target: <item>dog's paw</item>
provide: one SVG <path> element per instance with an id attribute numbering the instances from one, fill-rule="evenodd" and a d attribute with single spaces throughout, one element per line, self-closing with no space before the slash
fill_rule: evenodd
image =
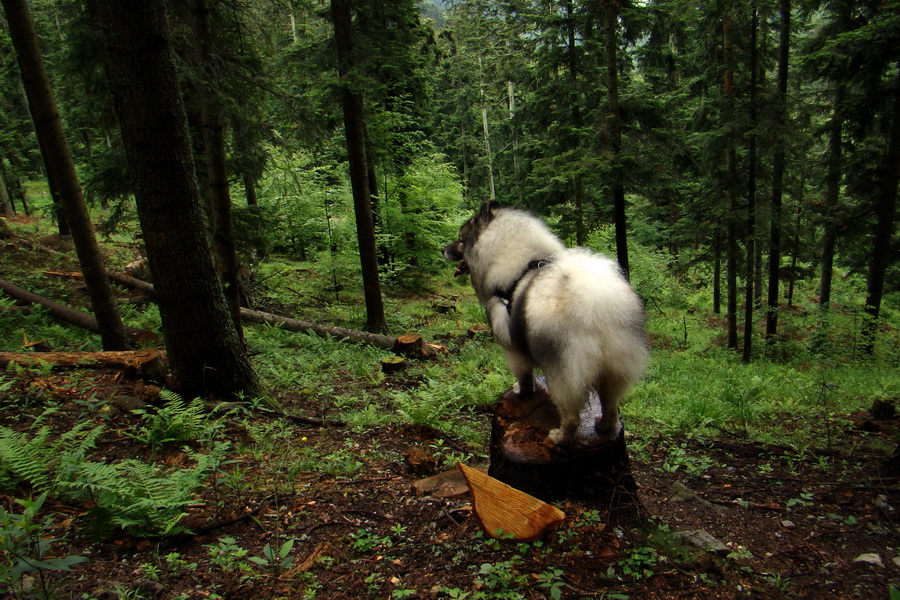
<path id="1" fill-rule="evenodd" d="M 513 386 L 513 391 L 516 395 L 521 396 L 526 396 L 530 395 L 534 393 L 534 384 L 523 384 L 517 381 Z"/>
<path id="2" fill-rule="evenodd" d="M 547 437 L 547 441 L 553 445 L 557 446 L 566 444 L 569 440 L 569 436 L 567 436 L 567 433 L 564 428 L 557 428 L 550 430 Z"/>

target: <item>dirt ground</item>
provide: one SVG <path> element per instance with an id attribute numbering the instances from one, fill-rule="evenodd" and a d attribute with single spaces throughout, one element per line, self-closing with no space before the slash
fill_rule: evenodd
<path id="1" fill-rule="evenodd" d="M 415 480 L 444 468 L 440 459 L 451 449 L 483 456 L 486 448 L 469 448 L 433 431 L 414 427 L 386 428 L 357 432 L 346 427 L 291 423 L 289 444 L 307 444 L 318 457 L 340 450 L 363 464 L 349 476 L 282 468 L 279 453 L 232 455 L 228 470 L 239 469 L 244 486 L 212 486 L 195 499 L 185 523 L 194 533 L 166 539 L 140 539 L 122 535 L 93 540 L 78 523 L 89 507 L 52 502 L 54 553 L 85 555 L 90 561 L 51 575 L 52 598 L 324 598 L 328 599 L 395 598 L 810 598 L 887 598 L 892 584 L 900 585 L 900 538 L 897 534 L 900 488 L 896 474 L 882 468 L 898 432 L 896 420 L 872 420 L 871 415 L 851 415 L 834 452 L 811 453 L 753 443 L 727 436 L 702 442 L 669 439 L 628 437 L 632 466 L 647 517 L 644 524 L 610 522 L 607 507 L 571 502 L 558 503 L 567 516 L 566 524 L 540 542 L 525 544 L 487 539 L 477 528 L 468 495 L 443 500 L 411 493 Z M 53 427 L 65 428 L 84 418 L 89 403 L 119 395 L 148 396 L 152 390 L 113 371 L 87 371 L 76 376 L 72 372 L 19 378 L 11 392 L 61 401 Z M 146 447 L 123 432 L 138 418 L 126 412 L 98 412 L 88 417 L 109 427 L 99 447 L 108 460 L 147 452 Z M 717 554 L 682 543 L 676 532 L 703 530 L 724 544 Z M 253 564 L 248 556 L 265 557 L 265 546 L 276 551 L 292 540 L 284 567 Z M 156 458 L 174 468 L 188 460 L 184 451 L 173 447 Z M 0 423 L 16 428 L 24 425 L 4 400 Z M 235 420 L 225 434 L 236 443 L 247 438 L 247 431 Z M 310 411 L 309 399 L 281 398 L 286 407 Z M 279 417 L 256 414 L 251 421 L 265 426 Z M 17 508 L 9 495 L 0 497 L 6 511 Z M 407 458 L 413 448 L 421 449 L 414 467 Z"/>

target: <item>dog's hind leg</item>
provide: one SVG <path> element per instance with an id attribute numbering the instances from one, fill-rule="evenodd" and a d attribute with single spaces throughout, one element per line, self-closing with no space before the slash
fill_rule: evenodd
<path id="1" fill-rule="evenodd" d="M 509 367 L 516 380 L 514 391 L 520 395 L 528 395 L 534 392 L 534 376 L 533 374 L 534 366 L 531 360 L 519 351 L 505 348 L 505 356 Z"/>
<path id="2" fill-rule="evenodd" d="M 630 384 L 626 378 L 613 373 L 606 373 L 598 383 L 597 388 L 600 398 L 602 414 L 595 421 L 595 429 L 599 437 L 606 440 L 614 440 L 618 434 L 620 426 L 619 419 L 619 404 Z"/>
<path id="3" fill-rule="evenodd" d="M 554 444 L 564 444 L 572 441 L 580 423 L 580 413 L 587 399 L 586 390 L 574 380 L 571 374 L 565 371 L 560 372 L 552 368 L 545 367 L 544 372 L 547 378 L 549 394 L 560 420 L 559 428 L 551 429 L 548 435 L 548 440 Z"/>

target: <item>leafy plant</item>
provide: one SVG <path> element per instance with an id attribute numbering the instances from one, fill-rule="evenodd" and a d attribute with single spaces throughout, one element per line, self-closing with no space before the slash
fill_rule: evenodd
<path id="1" fill-rule="evenodd" d="M 285 570 L 292 564 L 295 559 L 291 554 L 296 539 L 290 539 L 282 543 L 277 550 L 268 543 L 263 548 L 263 556 L 249 556 L 248 560 L 258 565 L 277 573 Z"/>
<path id="2" fill-rule="evenodd" d="M 215 544 L 209 544 L 205 546 L 211 562 L 219 568 L 223 573 L 228 574 L 245 571 L 246 565 L 243 559 L 248 556 L 248 551 L 237 544 L 235 538 L 226 535 L 225 537 L 219 538 Z M 255 557 L 249 557 L 250 560 Z"/>
<path id="3" fill-rule="evenodd" d="M 35 575 L 39 588 L 40 597 L 47 599 L 51 597 L 51 581 L 48 576 L 49 571 L 58 570 L 69 571 L 73 565 L 88 561 L 85 557 L 74 555 L 52 558 L 47 553 L 57 540 L 48 535 L 52 522 L 52 515 L 46 515 L 42 521 L 36 517 L 47 497 L 46 491 L 35 500 L 16 500 L 23 508 L 22 514 L 10 514 L 0 505 L 0 583 L 4 584 L 14 594 L 22 590 L 22 576 L 30 574 Z"/>
<path id="4" fill-rule="evenodd" d="M 513 561 L 502 561 L 495 563 L 483 563 L 479 570 L 479 580 L 483 586 L 489 590 L 494 598 L 517 598 L 521 597 L 520 589 L 527 584 L 527 577 L 518 571 Z"/>
<path id="5" fill-rule="evenodd" d="M 210 440 L 221 427 L 221 423 L 219 419 L 207 413 L 204 402 L 199 397 L 187 402 L 178 394 L 169 390 L 161 390 L 160 397 L 166 403 L 154 412 L 144 411 L 144 424 L 135 438 L 155 448 L 171 442 L 186 442 L 200 440 Z"/>
<path id="6" fill-rule="evenodd" d="M 200 486 L 219 462 L 225 446 L 220 444 L 209 454 L 195 454 L 196 467 L 167 471 L 157 466 L 129 458 L 115 464 L 97 463 L 84 463 L 73 481 L 67 483 L 63 489 L 73 497 L 83 499 L 91 498 L 96 506 L 88 513 L 95 525 L 102 529 L 111 526 L 129 529 L 134 535 L 173 535 L 186 530 L 178 525 L 186 513 L 184 508 L 190 501 L 194 490 Z"/>
<path id="7" fill-rule="evenodd" d="M 352 547 L 356 552 L 363 553 L 370 552 L 379 547 L 392 545 L 391 539 L 387 536 L 381 536 L 364 529 L 360 529 L 351 536 L 353 539 Z"/>
<path id="8" fill-rule="evenodd" d="M 70 480 L 83 461 L 87 452 L 94 447 L 98 438 L 105 430 L 104 425 L 92 426 L 91 421 L 84 421 L 52 440 L 52 430 L 45 425 L 39 427 L 33 435 L 0 426 L 0 480 L 24 481 L 38 491 L 50 491 L 63 482 Z M 45 411 L 36 422 L 37 425 L 53 411 Z"/>
<path id="9" fill-rule="evenodd" d="M 562 596 L 562 590 L 566 585 L 562 578 L 564 571 L 560 569 L 551 568 L 542 574 L 537 575 L 540 587 L 546 589 L 551 600 L 560 600 Z"/>

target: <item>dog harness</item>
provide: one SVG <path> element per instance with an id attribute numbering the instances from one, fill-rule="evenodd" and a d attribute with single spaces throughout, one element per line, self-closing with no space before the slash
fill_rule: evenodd
<path id="1" fill-rule="evenodd" d="M 520 283 L 529 272 L 542 269 L 552 263 L 554 259 L 543 259 L 541 260 L 535 260 L 528 263 L 527 267 L 517 279 L 511 284 L 507 290 L 503 291 L 500 291 L 495 295 L 506 303 L 507 311 L 511 311 L 512 299 L 515 292 Z"/>

